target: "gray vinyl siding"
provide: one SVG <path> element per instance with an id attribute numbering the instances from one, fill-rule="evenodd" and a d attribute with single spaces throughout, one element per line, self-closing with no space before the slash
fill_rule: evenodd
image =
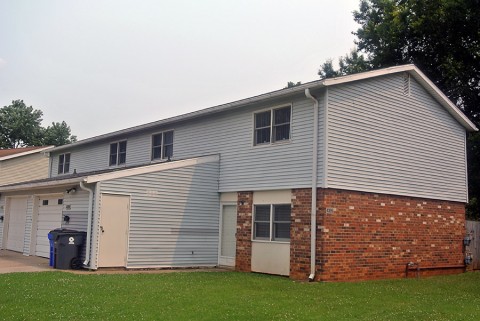
<path id="1" fill-rule="evenodd" d="M 73 194 L 69 194 L 65 193 L 63 206 L 63 210 L 62 212 L 63 216 L 67 215 L 70 217 L 70 221 L 67 223 L 62 221 L 62 228 L 71 229 L 81 231 L 87 231 L 88 221 L 88 210 L 89 192 L 84 191 L 77 187 L 77 191 Z"/>
<path id="2" fill-rule="evenodd" d="M 174 267 L 197 266 L 212 266 L 218 264 L 219 210 L 219 197 L 218 188 L 219 162 L 211 162 L 202 164 L 103 181 L 100 186 L 100 193 L 126 194 L 131 196 L 131 201 L 129 235 L 129 245 L 127 267 Z"/>
<path id="3" fill-rule="evenodd" d="M 174 130 L 174 145 L 173 160 L 190 158 L 214 154 L 221 154 L 220 177 L 220 191 L 225 192 L 243 190 L 260 190 L 302 187 L 308 187 L 311 183 L 312 148 L 313 122 L 313 102 L 303 96 L 292 97 L 288 100 L 278 100 L 266 103 L 247 106 L 212 116 L 181 123 L 177 123 L 127 137 L 119 137 L 119 140 L 127 139 L 127 166 L 147 164 L 151 163 L 151 138 L 152 134 L 167 130 Z M 253 113 L 267 108 L 284 106 L 292 103 L 291 141 L 268 145 L 253 146 Z M 116 140 L 100 142 L 72 150 L 70 172 L 75 169 L 78 173 L 104 169 L 108 168 L 108 160 L 109 144 Z M 53 176 L 57 176 L 58 154 L 53 154 Z M 323 158 L 319 158 L 319 168 L 323 168 Z M 319 130 L 320 136 L 324 130 Z"/>
<path id="4" fill-rule="evenodd" d="M 325 158 L 325 129 L 326 131 L 325 124 L 325 102 L 326 94 L 324 90 L 321 94 L 315 95 L 319 103 L 318 124 L 318 135 L 317 140 L 318 144 L 317 157 L 317 187 L 324 187 L 323 182 L 325 174 L 324 172 Z M 313 135 L 313 128 L 312 133 Z"/>
<path id="5" fill-rule="evenodd" d="M 410 95 L 405 95 L 403 75 L 395 74 L 329 88 L 328 105 L 328 187 L 373 192 L 458 201 L 465 201 L 467 197 L 465 167 L 466 169 L 465 148 L 465 129 L 412 78 L 411 82 Z"/>

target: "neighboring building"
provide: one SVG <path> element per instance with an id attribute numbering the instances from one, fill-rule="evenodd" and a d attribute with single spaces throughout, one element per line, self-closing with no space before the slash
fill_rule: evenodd
<path id="1" fill-rule="evenodd" d="M 49 173 L 49 157 L 45 154 L 47 149 L 54 147 L 52 146 L 41 146 L 39 147 L 29 147 L 10 149 L 0 149 L 0 186 L 10 184 L 33 180 L 38 179 L 47 178 Z"/>
<path id="2" fill-rule="evenodd" d="M 0 210 L 5 207 L 5 222 L 0 227 L 4 247 L 31 255 L 48 256 L 48 242 L 44 236 L 47 230 L 60 226 L 88 231 L 85 265 L 92 269 L 107 267 L 145 268 L 231 265 L 238 270 L 285 275 L 302 280 L 309 278 L 326 281 L 402 277 L 409 262 L 418 263 L 430 273 L 451 273 L 463 271 L 464 204 L 468 200 L 465 143 L 466 131 L 478 130 L 445 95 L 412 64 L 314 82 L 87 139 L 50 150 L 50 178 L 1 187 Z M 10 236 L 11 223 L 24 225 L 24 235 Z"/>

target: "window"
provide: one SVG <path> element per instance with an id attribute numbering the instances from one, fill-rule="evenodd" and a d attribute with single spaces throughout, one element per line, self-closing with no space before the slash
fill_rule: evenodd
<path id="1" fill-rule="evenodd" d="M 290 106 L 287 107 L 277 108 L 262 112 L 256 113 L 254 114 L 255 122 L 254 126 L 255 128 L 254 143 L 255 145 L 272 143 L 280 141 L 290 140 L 290 130 L 291 108 Z"/>
<path id="2" fill-rule="evenodd" d="M 110 166 L 121 165 L 126 163 L 126 153 L 127 143 L 126 141 L 123 141 L 119 142 L 110 144 L 110 151 L 109 164 Z"/>
<path id="3" fill-rule="evenodd" d="M 254 239 L 260 240 L 277 241 L 288 241 L 290 238 L 290 226 L 291 204 L 280 204 L 278 205 L 255 205 L 254 209 L 255 213 L 254 218 Z"/>
<path id="4" fill-rule="evenodd" d="M 58 168 L 58 174 L 62 174 L 67 173 L 69 172 L 70 160 L 70 153 L 65 153 L 67 154 L 63 154 L 59 155 Z"/>
<path id="5" fill-rule="evenodd" d="M 152 160 L 163 159 L 170 159 L 173 155 L 173 131 L 166 131 L 168 132 L 163 132 L 152 136 Z"/>

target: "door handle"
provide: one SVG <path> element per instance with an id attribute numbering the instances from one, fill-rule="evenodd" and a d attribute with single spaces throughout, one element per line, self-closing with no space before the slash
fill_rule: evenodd
<path id="1" fill-rule="evenodd" d="M 100 229 L 103 234 L 104 232 L 103 226 L 100 226 Z"/>

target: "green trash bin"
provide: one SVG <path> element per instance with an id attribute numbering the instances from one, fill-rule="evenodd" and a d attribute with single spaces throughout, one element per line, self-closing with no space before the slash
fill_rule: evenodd
<path id="1" fill-rule="evenodd" d="M 57 230 L 54 236 L 54 268 L 59 269 L 81 269 L 83 266 L 81 258 L 81 250 L 83 246 L 86 236 L 86 232 L 83 232 L 71 230 Z"/>

